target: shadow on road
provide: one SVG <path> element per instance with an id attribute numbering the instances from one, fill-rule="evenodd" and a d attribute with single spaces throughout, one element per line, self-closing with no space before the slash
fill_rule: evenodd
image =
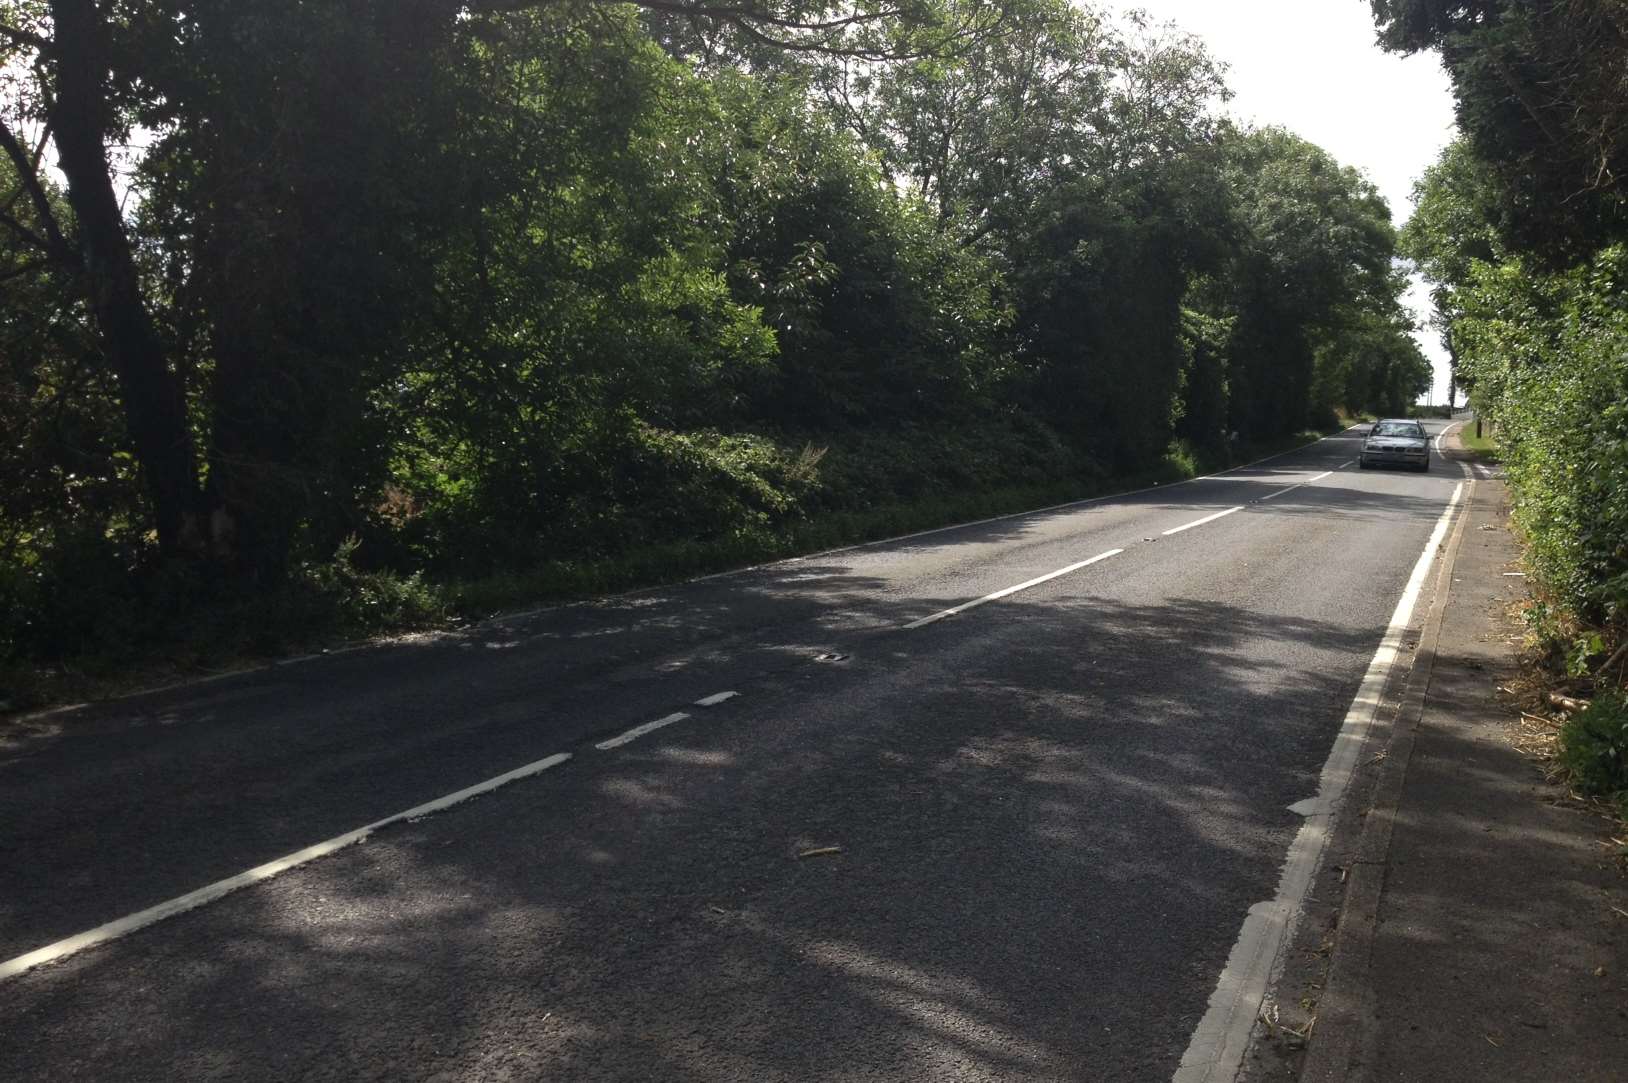
<path id="1" fill-rule="evenodd" d="M 366 845 L 7 987 L 0 1075 L 9 1078 L 426 1078 L 695 1080 L 1169 1078 L 1249 905 L 1273 894 L 1282 854 L 1299 821 L 1285 807 L 1309 794 L 1357 674 L 1332 660 L 1366 656 L 1379 630 L 1322 620 L 1262 617 L 1225 603 L 1176 600 L 1144 607 L 1068 592 L 1052 603 L 1013 609 L 996 628 L 950 624 L 909 640 L 880 639 L 845 664 L 784 671 L 754 700 L 608 755 L 594 755 L 446 815 L 389 831 Z"/>

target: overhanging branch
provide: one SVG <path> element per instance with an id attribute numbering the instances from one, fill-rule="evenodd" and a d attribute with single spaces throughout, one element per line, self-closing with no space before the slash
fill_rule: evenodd
<path id="1" fill-rule="evenodd" d="M 0 146 L 12 162 L 20 184 L 33 204 L 43 230 L 46 250 L 53 258 L 72 260 L 72 251 L 64 238 L 49 200 L 39 179 L 37 165 L 28 155 L 4 120 L 0 117 Z"/>
<path id="2" fill-rule="evenodd" d="M 856 43 L 846 37 L 850 31 L 909 17 L 907 5 L 889 4 L 872 11 L 858 10 L 839 15 L 828 13 L 803 17 L 776 12 L 771 6 L 754 3 L 720 3 L 709 0 L 630 0 L 635 6 L 668 15 L 727 26 L 756 43 L 787 51 L 879 61 L 915 59 L 944 53 L 959 45 L 993 33 L 1006 23 L 1008 15 L 1003 5 L 989 4 L 998 11 L 992 19 L 973 17 L 912 44 L 887 46 Z M 501 14 L 548 7 L 552 0 L 449 0 L 449 5 L 459 11 L 474 14 Z"/>
<path id="3" fill-rule="evenodd" d="M 18 44 L 24 45 L 42 52 L 50 52 L 53 46 L 50 40 L 32 32 L 0 23 L 0 37 Z"/>

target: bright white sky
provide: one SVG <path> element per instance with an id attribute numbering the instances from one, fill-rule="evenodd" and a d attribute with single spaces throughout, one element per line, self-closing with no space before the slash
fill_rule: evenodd
<path id="1" fill-rule="evenodd" d="M 1454 122 L 1451 86 L 1434 53 L 1402 58 L 1378 49 L 1368 0 L 1133 0 L 1116 4 L 1121 10 L 1137 6 L 1206 40 L 1213 54 L 1229 66 L 1227 81 L 1235 96 L 1227 107 L 1238 118 L 1258 124 L 1281 126 L 1324 148 L 1340 162 L 1363 170 L 1389 202 L 1398 226 L 1412 213 L 1411 186 L 1452 137 Z M 1430 402 L 1445 402 L 1447 377 L 1446 357 L 1435 331 L 1426 329 L 1417 336 L 1437 370 Z M 1423 284 L 1417 281 L 1409 299 L 1421 323 L 1431 314 Z"/>

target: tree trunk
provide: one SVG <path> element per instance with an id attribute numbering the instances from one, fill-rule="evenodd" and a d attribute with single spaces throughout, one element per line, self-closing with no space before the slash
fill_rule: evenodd
<path id="1" fill-rule="evenodd" d="M 51 121 L 61 169 L 68 182 L 68 199 L 77 219 L 86 294 L 107 354 L 118 376 L 120 396 L 135 454 L 152 500 L 161 552 L 170 554 L 198 547 L 203 542 L 198 520 L 201 504 L 195 458 L 182 387 L 168 364 L 163 345 L 146 308 L 130 244 L 109 171 L 104 142 L 110 119 L 105 93 L 107 29 L 91 0 L 51 0 L 57 82 Z"/>

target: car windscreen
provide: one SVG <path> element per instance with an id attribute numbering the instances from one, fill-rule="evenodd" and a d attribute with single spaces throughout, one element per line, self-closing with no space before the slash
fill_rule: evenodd
<path id="1" fill-rule="evenodd" d="M 1378 436 L 1401 437 L 1424 439 L 1424 434 L 1420 426 L 1403 424 L 1381 424 L 1374 427 L 1372 435 Z"/>

